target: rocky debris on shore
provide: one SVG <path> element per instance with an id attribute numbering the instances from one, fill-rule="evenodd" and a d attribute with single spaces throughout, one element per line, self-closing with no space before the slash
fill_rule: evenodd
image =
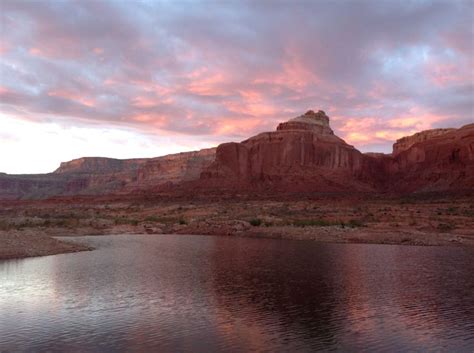
<path id="1" fill-rule="evenodd" d="M 0 260 L 50 255 L 91 250 L 93 249 L 85 245 L 63 241 L 30 230 L 28 231 L 14 231 L 0 232 Z"/>

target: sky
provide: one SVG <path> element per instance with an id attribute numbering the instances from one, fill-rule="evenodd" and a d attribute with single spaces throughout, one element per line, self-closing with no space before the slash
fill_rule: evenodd
<path id="1" fill-rule="evenodd" d="M 92 1 L 36 1 L 0 0 L 0 173 L 42 173 L 54 171 L 61 162 L 84 156 L 101 156 L 119 158 L 152 157 L 215 146 L 222 142 L 240 141 L 260 132 L 274 130 L 278 123 L 299 115 L 310 109 L 326 111 L 336 134 L 362 151 L 390 152 L 395 139 L 426 129 L 441 127 L 460 127 L 474 121 L 474 1 L 379 1 L 348 0 L 322 1 Z"/>

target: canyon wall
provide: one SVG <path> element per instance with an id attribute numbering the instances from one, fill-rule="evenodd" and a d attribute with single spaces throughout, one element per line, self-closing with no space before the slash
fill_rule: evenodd
<path id="1" fill-rule="evenodd" d="M 211 189 L 224 191 L 257 192 L 262 190 L 284 192 L 385 192 L 402 193 L 467 189 L 474 189 L 474 123 L 457 129 L 442 129 L 428 130 L 395 141 L 392 154 L 362 153 L 335 135 L 330 126 L 330 119 L 323 111 L 309 112 L 278 125 L 275 131 L 261 133 L 239 143 L 224 143 L 215 148 L 169 155 L 161 157 L 123 160 L 97 157 L 80 158 L 63 164 L 53 173 L 38 175 L 9 175 L 0 173 L 0 199 L 44 198 L 63 195 L 94 195 L 134 193 L 138 191 L 148 193 L 156 192 L 162 185 L 172 194 L 175 187 L 193 194 Z"/>
<path id="2" fill-rule="evenodd" d="M 162 184 L 173 184 L 185 181 L 198 179 L 202 171 L 206 167 L 214 160 L 215 150 L 211 148 L 198 151 L 179 153 L 155 158 L 131 159 L 123 160 L 99 157 L 85 157 L 62 163 L 58 169 L 52 173 L 37 175 L 11 175 L 0 173 L 0 199 L 46 198 L 51 196 L 72 195 L 98 195 L 133 192 L 138 189 L 158 186 Z"/>
<path id="3" fill-rule="evenodd" d="M 329 125 L 329 119 L 322 110 L 317 113 L 309 110 L 306 114 L 279 125 L 276 131 L 263 133 L 239 143 L 229 143 L 218 146 L 215 161 L 201 175 L 202 182 L 212 185 L 237 189 L 250 189 L 269 188 L 286 191 L 351 191 L 405 192 L 436 191 L 474 188 L 474 124 L 467 125 L 459 129 L 438 129 L 425 131 L 400 139 L 394 144 L 393 153 L 389 155 L 373 153 L 363 154 L 335 135 Z"/>

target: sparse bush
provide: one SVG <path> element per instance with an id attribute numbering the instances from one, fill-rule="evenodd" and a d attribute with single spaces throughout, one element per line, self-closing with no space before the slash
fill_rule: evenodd
<path id="1" fill-rule="evenodd" d="M 182 219 L 179 219 L 178 223 L 181 225 L 186 225 L 187 224 L 186 220 L 185 220 L 181 218 Z"/>
<path id="2" fill-rule="evenodd" d="M 305 219 L 303 220 L 294 220 L 290 223 L 294 226 L 299 227 L 315 226 L 320 227 L 335 225 L 335 223 L 324 220 L 311 220 Z"/>
<path id="3" fill-rule="evenodd" d="M 455 226 L 453 224 L 449 223 L 439 223 L 437 227 L 438 230 L 442 232 L 447 232 L 451 231 L 455 229 Z"/>
<path id="4" fill-rule="evenodd" d="M 144 220 L 144 221 L 149 222 L 160 222 L 160 218 L 157 216 L 151 215 L 153 216 L 147 216 Z"/>
<path id="5" fill-rule="evenodd" d="M 262 224 L 262 220 L 258 218 L 254 218 L 250 220 L 249 223 L 253 226 L 257 227 L 261 225 Z"/>
<path id="6" fill-rule="evenodd" d="M 0 220 L 0 230 L 8 230 L 12 227 L 11 226 L 8 222 L 2 220 L 1 222 Z"/>
<path id="7" fill-rule="evenodd" d="M 348 222 L 348 226 L 352 228 L 361 227 L 365 227 L 366 225 L 360 220 L 356 219 L 352 219 Z"/>
<path id="8" fill-rule="evenodd" d="M 134 225 L 134 226 L 138 225 L 139 221 L 135 219 L 125 218 L 116 218 L 114 221 L 116 225 Z"/>

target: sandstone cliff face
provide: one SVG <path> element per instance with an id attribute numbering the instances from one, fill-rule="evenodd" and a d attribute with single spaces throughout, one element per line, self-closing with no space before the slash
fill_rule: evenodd
<path id="1" fill-rule="evenodd" d="M 369 175 L 371 171 L 364 168 L 367 164 L 364 155 L 335 135 L 329 126 L 329 119 L 322 110 L 317 113 L 310 111 L 304 115 L 279 125 L 277 131 L 262 133 L 240 143 L 228 143 L 218 146 L 215 161 L 202 175 L 201 179 L 214 179 L 221 184 L 237 184 L 243 187 L 249 187 L 270 186 L 288 191 L 305 190 L 317 190 L 334 191 L 347 190 L 355 187 L 359 190 L 375 190 Z"/>
<path id="2" fill-rule="evenodd" d="M 198 179 L 202 171 L 214 161 L 216 149 L 213 148 L 197 151 L 175 154 L 148 160 L 137 169 L 137 184 L 145 183 L 150 184 L 165 183 L 169 182 L 176 183 Z"/>
<path id="3" fill-rule="evenodd" d="M 177 184 L 186 192 L 204 192 L 208 189 L 230 190 L 242 192 L 256 192 L 263 190 L 290 192 L 358 192 L 393 192 L 398 193 L 463 189 L 474 189 L 474 123 L 458 129 L 440 129 L 425 131 L 396 141 L 392 154 L 362 153 L 335 135 L 329 124 L 329 117 L 322 111 L 309 111 L 305 114 L 278 125 L 276 131 L 262 133 L 239 143 L 224 143 L 215 148 L 148 159 L 136 159 L 122 160 L 106 158 L 82 158 L 64 163 L 53 173 L 40 175 L 8 175 L 0 173 L 0 199 L 35 198 L 44 198 L 61 195 L 97 195 L 160 190 L 161 185 L 171 194 Z"/>
<path id="4" fill-rule="evenodd" d="M 416 191 L 432 191 L 456 189 L 467 189 L 474 188 L 474 124 L 470 124 L 457 129 L 446 129 L 430 130 L 425 133 L 416 134 L 407 138 L 401 139 L 404 145 L 408 140 L 409 148 L 400 148 L 400 140 L 395 143 L 393 157 L 389 162 L 388 167 L 392 190 L 407 192 Z"/>
<path id="5" fill-rule="evenodd" d="M 40 175 L 14 175 L 0 174 L 0 199 L 45 198 L 53 196 L 70 195 L 97 195 L 132 192 L 137 189 L 152 188 L 167 183 L 178 183 L 199 178 L 201 173 L 214 159 L 215 149 L 207 149 L 199 151 L 180 153 L 157 158 L 120 160 L 111 158 L 87 157 L 61 163 L 60 167 L 53 173 Z"/>
<path id="6" fill-rule="evenodd" d="M 289 130 L 293 131 L 298 130 L 302 130 L 311 131 L 318 134 L 325 135 L 334 135 L 333 131 L 330 127 L 329 122 L 329 117 L 324 113 L 326 112 L 319 110 L 316 114 L 313 110 L 308 110 L 305 114 L 292 119 L 286 122 L 280 123 L 277 128 L 277 131 Z"/>
<path id="7" fill-rule="evenodd" d="M 393 151 L 392 155 L 396 156 L 400 153 L 407 150 L 415 144 L 428 140 L 432 140 L 437 137 L 441 137 L 447 133 L 455 131 L 457 129 L 431 129 L 433 130 L 428 130 L 420 132 L 410 136 L 407 136 L 397 140 L 393 146 Z"/>
<path id="8" fill-rule="evenodd" d="M 329 119 L 322 110 L 317 113 L 310 111 L 301 116 L 279 125 L 276 131 L 261 134 L 239 143 L 228 143 L 218 146 L 215 161 L 201 175 L 204 184 L 241 189 L 270 188 L 288 191 L 381 191 L 401 192 L 434 191 L 474 188 L 474 123 L 458 129 L 439 129 L 426 131 L 398 140 L 394 145 L 393 153 L 389 155 L 371 153 L 363 154 L 334 135 L 329 125 Z"/>
<path id="9" fill-rule="evenodd" d="M 135 170 L 140 166 L 146 163 L 148 159 L 132 159 L 124 160 L 100 157 L 85 157 L 66 162 L 62 162 L 59 168 L 53 173 L 57 174 L 76 173 L 101 174 Z"/>

